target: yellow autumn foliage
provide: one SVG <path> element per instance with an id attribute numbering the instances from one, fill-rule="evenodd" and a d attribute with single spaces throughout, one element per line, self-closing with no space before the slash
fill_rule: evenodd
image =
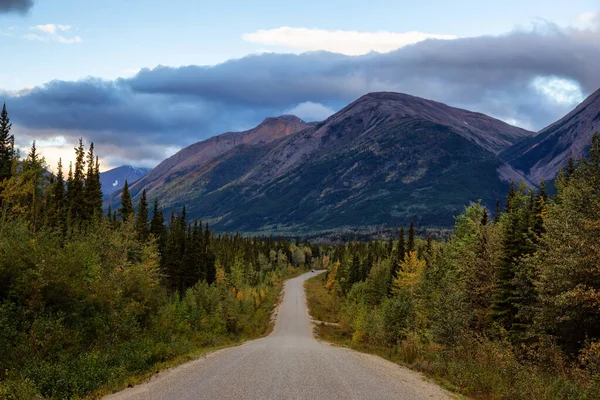
<path id="1" fill-rule="evenodd" d="M 405 254 L 404 260 L 400 263 L 400 270 L 398 273 L 398 277 L 393 280 L 393 291 L 396 293 L 402 289 L 407 288 L 411 291 L 418 285 L 421 280 L 426 264 L 425 260 L 419 260 L 415 251 Z"/>
<path id="2" fill-rule="evenodd" d="M 337 279 L 336 281 L 338 271 L 340 266 L 340 262 L 336 261 L 331 267 L 325 287 L 331 292 L 336 291 L 337 289 Z"/>

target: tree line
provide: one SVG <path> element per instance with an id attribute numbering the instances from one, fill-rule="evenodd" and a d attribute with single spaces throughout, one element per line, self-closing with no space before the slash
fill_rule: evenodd
<path id="1" fill-rule="evenodd" d="M 75 157 L 66 174 L 60 160 L 54 173 L 49 172 L 48 166 L 34 143 L 23 158 L 17 150 L 8 113 L 4 105 L 0 120 L 0 398 L 79 398 L 92 394 L 100 388 L 118 387 L 127 377 L 151 372 L 155 366 L 205 347 L 218 346 L 264 334 L 269 328 L 271 314 L 283 280 L 314 263 L 313 246 L 280 238 L 216 234 L 204 222 L 187 220 L 185 207 L 172 213 L 167 221 L 157 199 L 149 206 L 145 191 L 134 206 L 127 185 L 123 189 L 120 208 L 103 213 L 99 161 L 92 143 L 86 150 L 81 139 L 75 149 Z"/>
<path id="2" fill-rule="evenodd" d="M 370 348 L 450 381 L 467 394 L 478 398 L 545 399 L 567 398 L 588 399 L 600 397 L 600 209 L 600 138 L 596 133 L 592 140 L 589 156 L 580 160 L 571 160 L 555 181 L 556 194 L 549 197 L 544 182 L 536 189 L 512 183 L 502 209 L 498 206 L 494 214 L 479 203 L 472 204 L 456 219 L 453 236 L 446 242 L 418 239 L 410 232 L 407 241 L 403 229 L 393 242 L 373 241 L 365 243 L 350 243 L 335 248 L 324 284 L 341 301 L 339 334 L 353 346 Z"/>

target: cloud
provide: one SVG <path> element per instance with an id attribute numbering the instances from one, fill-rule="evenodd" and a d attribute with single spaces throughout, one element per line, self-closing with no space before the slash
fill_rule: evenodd
<path id="1" fill-rule="evenodd" d="M 577 21 L 581 23 L 596 23 L 600 22 L 600 12 L 587 12 L 581 14 L 577 17 Z"/>
<path id="2" fill-rule="evenodd" d="M 56 81 L 16 93 L 0 93 L 0 102 L 6 100 L 12 120 L 24 137 L 46 139 L 61 135 L 71 142 L 83 136 L 111 154 L 112 160 L 147 165 L 161 160 L 171 151 L 222 132 L 246 128 L 257 124 L 268 116 L 295 113 L 306 119 L 322 119 L 366 93 L 376 91 L 397 91 L 427 98 L 490 115 L 530 129 L 540 129 L 565 115 L 581 98 L 600 88 L 600 28 L 562 29 L 547 23 L 529 31 L 516 31 L 500 36 L 487 36 L 449 40 L 428 40 L 384 54 L 370 53 L 359 57 L 324 52 L 252 55 L 213 66 L 159 67 L 141 70 L 134 76 L 113 80 L 88 79 L 75 82 Z"/>
<path id="3" fill-rule="evenodd" d="M 33 0 L 0 0 L 0 14 L 5 13 L 10 13 L 14 12 L 23 14 L 28 12 L 33 5 Z"/>
<path id="4" fill-rule="evenodd" d="M 320 121 L 324 120 L 336 112 L 334 110 L 319 103 L 315 103 L 310 101 L 306 101 L 301 103 L 294 107 L 283 112 L 286 114 L 294 115 L 306 121 Z"/>
<path id="5" fill-rule="evenodd" d="M 31 27 L 30 26 L 30 30 L 36 31 L 41 33 L 31 33 L 23 35 L 23 38 L 34 41 L 54 41 L 65 44 L 70 44 L 83 42 L 82 41 L 81 37 L 77 36 L 71 37 L 70 38 L 63 35 L 71 30 L 71 25 L 46 24 L 44 25 L 39 25 Z"/>
<path id="6" fill-rule="evenodd" d="M 348 55 L 362 55 L 372 52 L 386 53 L 397 49 L 429 39 L 456 39 L 455 35 L 448 35 L 430 34 L 416 31 L 401 33 L 384 31 L 366 32 L 337 30 L 333 31 L 317 29 L 281 27 L 275 29 L 261 30 L 251 33 L 245 33 L 242 37 L 245 41 L 265 45 L 278 46 L 299 51 L 326 51 Z"/>

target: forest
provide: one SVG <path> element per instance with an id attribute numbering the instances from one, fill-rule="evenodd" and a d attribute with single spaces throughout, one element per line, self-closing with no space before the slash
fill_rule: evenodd
<path id="1" fill-rule="evenodd" d="M 150 207 L 145 194 L 134 207 L 126 185 L 121 196 L 122 206 L 105 214 L 102 208 L 102 190 L 99 179 L 100 165 L 92 143 L 86 151 L 81 139 L 65 178 L 62 162 L 52 174 L 34 143 L 26 156 L 21 157 L 15 147 L 8 114 L 5 106 L 0 116 L 0 399 L 67 399 L 95 396 L 121 388 L 131 382 L 206 351 L 267 334 L 271 325 L 271 314 L 285 279 L 310 267 L 318 255 L 318 247 L 279 239 L 213 233 L 206 223 L 186 220 L 185 208 L 172 211 L 167 222 L 157 200 Z"/>
<path id="2" fill-rule="evenodd" d="M 309 306 L 315 319 L 331 323 L 319 325 L 319 335 L 328 340 L 380 355 L 428 374 L 452 389 L 473 398 L 488 399 L 599 399 L 600 393 L 600 136 L 594 134 L 588 158 L 571 160 L 555 181 L 556 195 L 549 196 L 543 182 L 537 190 L 512 184 L 503 209 L 498 206 L 494 215 L 479 203 L 471 204 L 455 220 L 454 232 L 448 241 L 438 242 L 416 238 L 412 224 L 406 238 L 403 228 L 395 241 L 352 242 L 335 248 L 326 276 L 313 278 L 307 285 Z"/>

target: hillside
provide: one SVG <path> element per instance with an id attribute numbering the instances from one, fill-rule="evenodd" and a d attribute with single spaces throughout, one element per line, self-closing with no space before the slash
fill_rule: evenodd
<path id="1" fill-rule="evenodd" d="M 500 155 L 504 160 L 527 176 L 531 180 L 535 182 L 542 180 L 552 180 L 561 168 L 565 166 L 570 157 L 579 159 L 586 155 L 589 149 L 593 133 L 600 130 L 600 90 L 597 90 L 571 112 L 563 118 L 543 129 L 537 134 L 503 151 Z"/>
<path id="2" fill-rule="evenodd" d="M 104 196 L 108 196 L 114 193 L 122 190 L 125 181 L 127 180 L 129 184 L 133 183 L 147 174 L 152 169 L 146 168 L 141 168 L 129 166 L 122 166 L 100 173 L 100 179 Z"/>
<path id="3" fill-rule="evenodd" d="M 372 93 L 361 98 L 319 124 L 309 125 L 293 117 L 270 118 L 253 130 L 237 133 L 227 133 L 190 146 L 164 162 L 132 187 L 135 196 L 145 187 L 151 198 L 157 196 L 166 207 L 186 205 L 189 215 L 209 221 L 216 229 L 271 232 L 324 230 L 348 226 L 400 225 L 415 219 L 420 225 L 449 226 L 465 204 L 480 199 L 492 208 L 496 200 L 503 197 L 510 179 L 525 179 L 499 159 L 496 154 L 533 133 L 487 116 L 404 94 L 390 93 Z"/>

